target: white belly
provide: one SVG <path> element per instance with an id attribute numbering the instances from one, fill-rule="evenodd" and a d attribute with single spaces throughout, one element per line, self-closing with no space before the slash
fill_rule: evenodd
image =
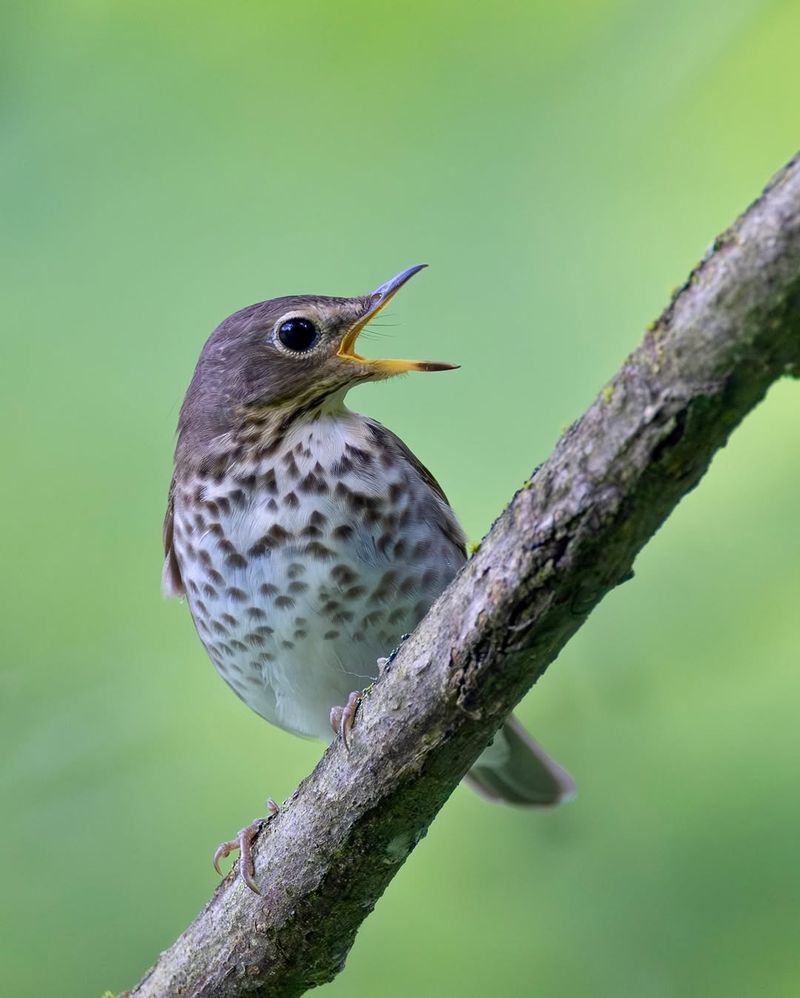
<path id="1" fill-rule="evenodd" d="M 364 453 L 365 439 L 360 417 L 324 416 L 287 437 L 283 452 L 244 478 L 237 490 L 208 481 L 199 484 L 205 504 L 199 517 L 179 495 L 176 501 L 176 550 L 197 630 L 221 676 L 250 707 L 269 721 L 298 734 L 330 739 L 330 707 L 345 702 L 349 693 L 368 684 L 377 674 L 376 658 L 388 654 L 418 622 L 461 565 L 464 557 L 441 530 L 441 503 L 409 462 L 384 467 L 377 461 L 351 461 L 353 446 Z"/>

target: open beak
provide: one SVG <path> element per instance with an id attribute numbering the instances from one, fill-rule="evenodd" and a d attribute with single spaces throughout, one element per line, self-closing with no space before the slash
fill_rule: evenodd
<path id="1" fill-rule="evenodd" d="M 438 371 L 455 369 L 459 366 L 447 363 L 394 359 L 375 360 L 363 357 L 355 352 L 356 341 L 361 331 L 385 306 L 408 280 L 428 265 L 420 264 L 408 268 L 380 286 L 368 296 L 369 304 L 367 310 L 345 334 L 336 354 L 342 359 L 372 368 L 379 375 L 388 376 L 413 371 Z"/>

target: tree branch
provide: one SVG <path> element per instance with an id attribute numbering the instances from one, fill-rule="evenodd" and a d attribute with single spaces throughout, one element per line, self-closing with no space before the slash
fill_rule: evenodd
<path id="1" fill-rule="evenodd" d="M 698 483 L 716 450 L 780 375 L 800 373 L 800 156 L 778 174 L 760 199 L 720 238 L 588 411 L 564 433 L 551 457 L 516 494 L 479 549 L 399 652 L 361 706 L 349 753 L 335 743 L 259 838 L 255 868 L 261 899 L 228 875 L 198 917 L 129 995 L 143 996 L 293 996 L 332 979 L 342 968 L 358 927 L 501 722 L 548 666 L 606 593 L 630 577 L 634 558 L 680 500 Z"/>

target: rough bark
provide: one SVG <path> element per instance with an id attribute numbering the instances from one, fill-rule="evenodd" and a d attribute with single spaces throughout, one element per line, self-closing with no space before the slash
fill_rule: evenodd
<path id="1" fill-rule="evenodd" d="M 779 377 L 800 372 L 800 160 L 798 156 L 779 173 L 758 201 L 718 239 L 638 347 L 581 418 L 564 433 L 551 456 L 514 497 L 471 560 L 395 657 L 360 709 L 349 752 L 334 744 L 259 838 L 255 873 L 263 895 L 256 897 L 231 875 L 224 880 L 198 917 L 129 994 L 137 996 L 293 996 L 332 979 L 341 969 L 360 925 L 505 716 L 531 687 L 605 594 L 631 576 L 634 558 L 684 495 L 698 484 L 716 450 Z"/>

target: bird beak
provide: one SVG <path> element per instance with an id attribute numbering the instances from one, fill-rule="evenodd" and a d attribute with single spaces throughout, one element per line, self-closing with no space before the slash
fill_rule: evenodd
<path id="1" fill-rule="evenodd" d="M 365 358 L 355 352 L 356 341 L 361 331 L 385 306 L 405 283 L 418 272 L 426 267 L 425 263 L 408 268 L 380 286 L 367 297 L 369 303 L 366 312 L 347 330 L 337 352 L 338 358 L 371 368 L 378 375 L 387 376 L 413 371 L 438 371 L 454 369 L 459 366 L 447 363 L 394 359 L 376 360 Z"/>

